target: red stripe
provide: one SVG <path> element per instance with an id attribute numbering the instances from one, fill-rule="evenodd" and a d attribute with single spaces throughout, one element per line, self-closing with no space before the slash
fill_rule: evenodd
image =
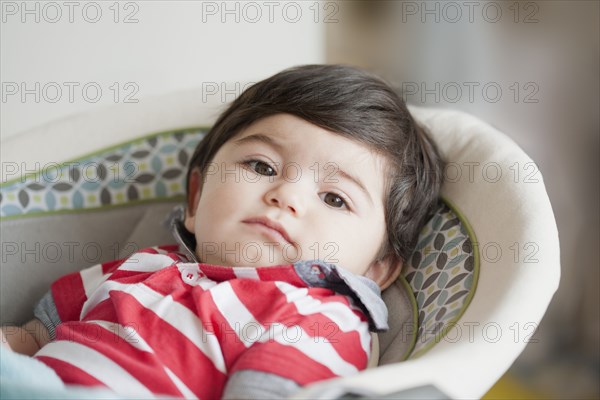
<path id="1" fill-rule="evenodd" d="M 262 267 L 256 268 L 259 278 L 263 281 L 283 281 L 297 287 L 307 287 L 306 283 L 298 276 L 295 270 L 292 265 L 285 265 L 287 266 Z"/>
<path id="2" fill-rule="evenodd" d="M 111 274 L 108 280 L 121 282 L 122 283 L 134 284 L 142 281 L 146 279 L 151 276 L 153 272 L 134 271 L 124 270 L 117 270 Z"/>
<path id="3" fill-rule="evenodd" d="M 246 347 L 239 338 L 237 334 L 217 308 L 209 291 L 206 291 L 197 285 L 189 290 L 182 290 L 171 293 L 173 300 L 188 308 L 193 313 L 198 316 L 207 334 L 213 336 L 219 341 L 227 369 L 234 363 L 239 355 L 246 350 Z"/>
<path id="4" fill-rule="evenodd" d="M 181 397 L 182 395 L 164 371 L 162 362 L 155 354 L 140 350 L 133 346 L 116 334 L 98 325 L 91 323 L 74 322 L 60 325 L 56 340 L 67 340 L 81 344 L 100 353 L 120 366 L 127 371 L 138 381 L 152 392 Z M 125 326 L 133 328 L 137 331 L 141 321 L 124 324 L 118 329 L 124 329 Z M 122 335 L 130 335 L 125 329 Z"/>
<path id="5" fill-rule="evenodd" d="M 298 350 L 275 342 L 269 342 L 267 343 L 258 343 L 251 347 L 238 361 L 230 372 L 230 374 L 243 370 L 256 370 L 274 374 L 295 381 L 300 385 L 304 385 L 321 380 L 337 377 L 330 369 L 306 356 Z"/>
<path id="6" fill-rule="evenodd" d="M 176 265 L 172 265 L 154 273 L 149 274 L 148 279 L 144 280 L 144 284 L 164 296 L 176 294 L 176 292 L 189 290 L 190 286 L 182 281 L 180 272 Z"/>
<path id="7" fill-rule="evenodd" d="M 52 284 L 51 289 L 52 295 L 60 318 L 62 322 L 79 320 L 80 314 L 84 303 L 87 299 L 81 276 L 79 272 L 75 272 L 64 276 L 60 278 Z"/>
<path id="8" fill-rule="evenodd" d="M 160 276 L 155 275 L 143 283 L 158 293 L 160 293 L 165 296 L 170 295 L 174 301 L 182 305 L 198 316 L 207 335 L 211 335 L 217 339 L 221 343 L 228 343 L 222 349 L 225 362 L 228 368 L 246 348 L 228 322 L 218 310 L 209 292 L 198 286 L 191 287 L 181 279 L 181 273 L 175 265 L 164 270 L 160 271 Z M 225 272 L 231 271 L 229 267 Z"/>
<path id="9" fill-rule="evenodd" d="M 353 315 L 357 317 L 359 321 L 352 331 L 347 332 L 343 332 L 338 325 L 325 315 L 321 313 L 315 313 L 310 315 L 309 324 L 304 320 L 297 324 L 304 329 L 308 329 L 311 336 L 316 336 L 321 337 L 329 341 L 338 354 L 345 360 L 353 364 L 359 369 L 366 368 L 368 361 L 368 354 L 362 348 L 360 334 L 358 329 L 362 328 L 362 332 L 368 335 L 368 324 L 366 316 L 358 310 L 352 309 L 349 306 L 350 302 L 348 297 L 331 292 L 323 296 L 323 292 L 315 289 L 308 290 L 308 295 L 322 303 L 322 310 L 326 307 L 328 303 L 340 303 L 344 306 L 343 311 L 335 311 L 337 315 L 350 323 Z M 297 307 L 291 304 L 294 308 L 294 313 L 298 314 Z"/>
<path id="10" fill-rule="evenodd" d="M 284 294 L 277 288 L 274 282 L 266 282 L 254 280 L 242 279 L 230 280 L 231 287 L 239 299 L 259 322 L 267 324 L 274 322 L 280 322 L 288 316 L 289 311 L 294 311 L 288 304 Z"/>
<path id="11" fill-rule="evenodd" d="M 88 386 L 96 386 L 107 387 L 103 383 L 84 371 L 70 364 L 57 359 L 45 356 L 36 356 L 36 358 L 53 369 L 65 384 L 74 384 Z"/>
<path id="12" fill-rule="evenodd" d="M 360 333 L 356 330 L 352 330 L 347 332 L 343 332 L 338 325 L 334 323 L 327 317 L 321 314 L 315 314 L 308 318 L 303 319 L 296 325 L 304 329 L 312 339 L 311 340 L 328 342 L 338 354 L 341 358 L 355 366 L 358 370 L 366 368 L 368 360 L 368 354 L 362 347 Z M 368 334 L 368 330 L 364 330 L 365 334 Z"/>
<path id="13" fill-rule="evenodd" d="M 240 355 L 248 349 L 238 336 L 236 330 L 229 323 L 225 317 L 218 308 L 212 296 L 209 291 L 201 296 L 194 299 L 197 306 L 200 311 L 199 315 L 201 319 L 209 322 L 211 330 L 219 340 L 226 365 L 228 369 L 235 363 Z"/>
<path id="14" fill-rule="evenodd" d="M 233 271 L 233 267 L 227 267 L 215 265 L 201 263 L 197 264 L 201 271 L 209 278 L 219 282 L 235 279 L 237 277 Z"/>
<path id="15" fill-rule="evenodd" d="M 118 320 L 116 315 L 116 311 L 111 298 L 109 298 L 102 301 L 92 308 L 85 316 L 81 321 L 96 320 L 100 320 L 113 322 L 117 322 Z"/>
<path id="16" fill-rule="evenodd" d="M 170 253 L 175 253 L 179 251 L 179 246 L 176 244 L 169 244 L 165 245 L 162 245 L 156 246 L 158 249 L 169 252 Z"/>
<path id="17" fill-rule="evenodd" d="M 231 282 L 232 287 L 240 300 L 253 315 L 262 325 L 267 327 L 274 323 L 279 323 L 289 327 L 296 325 L 303 329 L 314 341 L 327 339 L 340 357 L 360 369 L 366 367 L 368 360 L 368 354 L 363 351 L 360 342 L 360 335 L 358 331 L 343 332 L 330 318 L 317 311 L 309 315 L 301 315 L 294 303 L 288 303 L 284 293 L 279 290 L 274 283 L 246 280 L 236 280 Z M 327 289 L 309 289 L 308 294 L 316 300 L 322 303 L 341 303 L 345 307 L 348 303 L 346 296 L 338 295 Z M 353 310 L 345 308 L 343 312 L 338 315 L 348 321 Z"/>
<path id="18" fill-rule="evenodd" d="M 135 324 L 139 334 L 156 353 L 157 357 L 174 373 L 178 376 L 181 380 L 197 397 L 219 397 L 227 376 L 217 370 L 209 359 L 186 337 L 152 311 L 143 307 L 132 295 L 116 291 L 111 292 L 111 296 L 121 311 L 119 315 L 119 320 Z M 205 344 L 207 339 L 201 339 Z"/>
<path id="19" fill-rule="evenodd" d="M 101 264 L 102 272 L 103 275 L 110 273 L 114 271 L 123 264 L 126 260 L 127 259 L 119 259 L 121 260 L 116 260 L 108 262 Z"/>

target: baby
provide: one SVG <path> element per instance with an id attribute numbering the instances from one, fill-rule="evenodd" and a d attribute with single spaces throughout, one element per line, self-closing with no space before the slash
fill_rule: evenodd
<path id="1" fill-rule="evenodd" d="M 67 384 L 106 386 L 117 393 L 194 398 L 285 397 L 312 382 L 356 373 L 367 367 L 372 350 L 370 332 L 387 330 L 387 310 L 379 292 L 394 282 L 415 245 L 420 230 L 436 205 L 442 178 L 442 162 L 433 143 L 412 118 L 400 97 L 380 79 L 354 67 L 334 65 L 311 65 L 287 69 L 246 89 L 223 113 L 196 149 L 188 167 L 186 208 L 171 223 L 178 245 L 148 248 L 126 259 L 107 263 L 59 278 L 35 309 L 35 319 L 2 340 L 17 352 L 31 355 Z"/>

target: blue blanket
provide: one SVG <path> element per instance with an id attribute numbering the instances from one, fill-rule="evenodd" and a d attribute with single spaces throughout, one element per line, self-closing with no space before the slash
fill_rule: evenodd
<path id="1" fill-rule="evenodd" d="M 15 353 L 1 346 L 0 351 L 0 399 L 99 399 L 126 399 L 105 389 L 64 385 L 53 370 L 38 360 Z"/>

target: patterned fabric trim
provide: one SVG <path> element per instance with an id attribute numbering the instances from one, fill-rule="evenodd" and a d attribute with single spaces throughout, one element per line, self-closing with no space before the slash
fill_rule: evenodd
<path id="1" fill-rule="evenodd" d="M 426 225 L 421 232 L 417 246 L 403 274 L 411 287 L 415 296 L 418 310 L 418 326 L 417 341 L 409 359 L 418 357 L 441 341 L 462 315 L 470 303 L 475 291 L 479 274 L 479 251 L 474 233 L 464 216 L 448 200 L 443 199 L 435 215 Z"/>
<path id="2" fill-rule="evenodd" d="M 205 128 L 193 128 L 156 134 L 101 151 L 77 160 L 60 164 L 56 163 L 40 167 L 39 171 L 2 185 L 0 189 L 0 217 L 4 219 L 68 211 L 81 211 L 139 202 L 171 199 L 185 194 L 185 183 L 187 164 L 197 144 L 209 129 Z"/>

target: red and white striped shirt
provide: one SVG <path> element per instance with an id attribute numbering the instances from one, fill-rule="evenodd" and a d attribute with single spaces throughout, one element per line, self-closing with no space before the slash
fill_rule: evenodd
<path id="1" fill-rule="evenodd" d="M 34 356 L 53 369 L 66 384 L 105 386 L 120 394 L 150 397 L 157 394 L 189 398 L 220 398 L 231 374 L 246 370 L 259 371 L 292 380 L 300 385 L 334 377 L 354 374 L 366 367 L 371 348 L 368 312 L 356 297 L 341 294 L 326 286 L 332 270 L 325 264 L 294 264 L 254 268 L 246 267 L 230 267 L 188 262 L 175 245 L 144 249 L 126 259 L 102 264 L 62 277 L 52 284 L 51 292 L 61 323 L 55 328 L 56 338 Z M 345 284 L 336 274 L 334 288 Z M 307 282 L 315 279 L 321 284 L 313 285 Z"/>

